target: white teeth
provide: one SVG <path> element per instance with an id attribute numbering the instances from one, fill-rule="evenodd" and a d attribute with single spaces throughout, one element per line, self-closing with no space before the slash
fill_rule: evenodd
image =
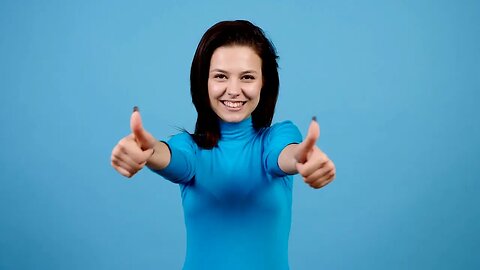
<path id="1" fill-rule="evenodd" d="M 226 105 L 228 107 L 233 108 L 237 108 L 243 105 L 245 103 L 243 102 L 238 102 L 226 101 L 222 101 L 224 105 Z"/>

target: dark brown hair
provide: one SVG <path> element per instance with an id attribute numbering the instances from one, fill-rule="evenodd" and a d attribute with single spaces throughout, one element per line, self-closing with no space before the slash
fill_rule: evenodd
<path id="1" fill-rule="evenodd" d="M 262 60 L 263 86 L 260 93 L 260 100 L 258 105 L 252 113 L 252 119 L 253 127 L 257 130 L 271 125 L 279 90 L 279 82 L 277 58 L 275 47 L 265 35 L 262 29 L 248 21 L 242 20 L 234 21 L 223 21 L 216 24 L 206 31 L 199 43 L 194 56 L 191 67 L 190 80 L 192 101 L 197 111 L 197 119 L 193 138 L 197 145 L 203 148 L 210 149 L 216 146 L 220 136 L 219 118 L 211 108 L 208 93 L 208 76 L 211 58 L 214 52 L 218 47 L 238 45 L 251 47 Z"/>

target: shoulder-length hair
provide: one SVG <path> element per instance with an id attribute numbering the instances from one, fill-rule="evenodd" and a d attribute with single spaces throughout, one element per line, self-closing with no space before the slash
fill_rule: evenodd
<path id="1" fill-rule="evenodd" d="M 248 21 L 242 20 L 234 21 L 223 21 L 216 24 L 207 30 L 200 41 L 195 53 L 191 66 L 190 81 L 192 101 L 198 114 L 193 138 L 197 145 L 206 149 L 210 149 L 216 146 L 220 137 L 219 118 L 212 109 L 210 104 L 208 92 L 208 80 L 211 58 L 214 52 L 218 47 L 239 45 L 240 46 L 247 46 L 253 49 L 262 60 L 263 85 L 260 94 L 260 101 L 256 108 L 252 113 L 252 121 L 254 129 L 257 130 L 271 125 L 279 90 L 279 80 L 277 58 L 278 58 L 275 48 L 271 42 L 265 35 L 262 29 Z"/>

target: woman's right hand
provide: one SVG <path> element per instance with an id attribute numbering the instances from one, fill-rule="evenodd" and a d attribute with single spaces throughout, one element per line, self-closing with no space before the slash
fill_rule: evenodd
<path id="1" fill-rule="evenodd" d="M 143 128 L 140 114 L 136 106 L 131 116 L 130 125 L 132 133 L 129 135 L 121 139 L 113 149 L 111 157 L 111 165 L 121 174 L 129 178 L 134 175 L 145 166 L 148 160 L 153 156 L 155 144 L 158 142 L 150 133 Z"/>

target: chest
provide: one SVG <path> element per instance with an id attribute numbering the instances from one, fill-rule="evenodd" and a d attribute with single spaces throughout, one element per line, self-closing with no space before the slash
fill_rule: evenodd
<path id="1" fill-rule="evenodd" d="M 196 156 L 196 173 L 194 179 L 182 189 L 182 196 L 185 213 L 190 219 L 201 220 L 213 220 L 219 217 L 223 220 L 231 220 L 237 223 L 242 216 L 246 220 L 257 220 L 261 217 L 269 217 L 273 220 L 285 214 L 290 202 L 291 190 L 287 184 L 287 179 L 274 178 L 266 172 L 263 150 L 259 145 L 253 143 L 242 145 L 227 145 L 208 151 L 199 151 Z"/>
<path id="2" fill-rule="evenodd" d="M 203 189 L 213 194 L 217 197 L 242 197 L 247 195 L 267 184 L 269 178 L 264 168 L 262 160 L 262 148 L 254 142 L 243 144 L 226 144 L 208 151 L 203 151 L 198 153 L 196 162 L 197 172 L 195 178 L 195 186 L 200 189 Z"/>

